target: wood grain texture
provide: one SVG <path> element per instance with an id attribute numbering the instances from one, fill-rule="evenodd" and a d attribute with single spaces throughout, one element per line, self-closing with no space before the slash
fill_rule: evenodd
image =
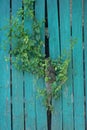
<path id="1" fill-rule="evenodd" d="M 34 77 L 35 76 L 27 72 L 24 73 L 24 77 L 25 91 L 25 126 L 26 130 L 36 130 L 37 128 L 37 124 L 36 109 L 36 89 L 34 83 L 35 85 L 34 81 L 35 83 Z M 24 22 L 25 20 L 24 24 L 24 28 L 26 31 L 26 29 L 30 32 L 28 33 L 32 33 L 32 20 L 30 18 L 26 17 L 24 17 Z"/>
<path id="2" fill-rule="evenodd" d="M 25 113 L 26 117 L 25 118 L 25 122 L 26 130 L 36 130 L 37 126 L 36 125 L 36 102 L 35 98 L 36 98 L 35 92 L 34 79 L 33 75 L 28 73 L 25 73 L 24 77 L 25 83 Z"/>
<path id="3" fill-rule="evenodd" d="M 73 51 L 73 69 L 76 73 L 73 74 L 74 80 L 74 87 L 73 85 L 74 89 L 74 116 L 75 126 L 75 130 L 85 130 L 84 112 L 84 92 L 83 77 L 83 53 L 82 38 L 82 0 L 72 0 L 72 37 L 73 39 L 77 39 L 77 43 L 74 48 Z"/>
<path id="4" fill-rule="evenodd" d="M 70 0 L 59 0 L 60 10 L 60 29 L 61 45 L 61 55 L 65 57 L 66 59 L 69 54 L 71 58 L 70 49 L 70 37 L 71 39 L 70 34 Z M 68 71 L 68 80 L 65 85 L 64 85 L 62 89 L 63 103 L 63 130 L 72 130 L 74 129 L 73 124 L 73 93 L 72 86 L 73 88 L 72 83 L 72 63 L 70 63 Z M 65 54 L 63 53 L 66 52 Z M 72 59 L 71 60 L 72 62 Z"/>
<path id="5" fill-rule="evenodd" d="M 6 50 L 4 50 L 5 42 L 4 42 L 6 39 L 6 35 L 7 31 L 2 29 L 0 32 L 0 130 L 11 130 L 11 123 L 10 108 L 10 101 L 11 103 L 10 98 L 10 66 L 9 62 L 7 62 L 5 61 L 5 57 L 9 57 L 8 53 L 9 47 L 8 45 Z M 10 2 L 9 0 L 5 1 L 6 0 L 1 0 L 0 3 L 0 28 L 3 28 L 7 23 L 8 25 L 7 20 L 8 19 L 10 18 Z"/>
<path id="6" fill-rule="evenodd" d="M 37 130 L 42 130 L 40 129 L 44 130 L 47 130 L 47 112 L 45 106 L 43 104 L 43 98 L 40 96 L 36 98 L 36 110 L 37 124 Z M 43 23 L 43 22 L 45 19 L 45 0 L 40 1 L 42 0 L 37 0 L 35 3 L 35 15 L 38 21 L 41 22 L 42 22 L 41 33 L 41 37 L 44 42 L 45 38 L 45 30 L 44 26 L 45 26 Z M 44 89 L 45 85 L 45 83 L 44 79 L 39 79 L 36 85 L 36 92 L 38 96 L 39 92 L 38 94 L 37 89 Z M 45 49 L 43 46 L 42 50 L 43 48 L 43 54 Z"/>
<path id="7" fill-rule="evenodd" d="M 22 71 L 18 71 L 13 65 L 12 67 L 12 107 L 13 121 L 13 130 L 24 130 L 24 116 L 23 103 L 23 99 L 24 101 L 23 96 L 23 73 Z M 12 3 L 12 15 L 15 17 L 18 10 L 18 9 L 22 7 L 22 0 L 18 1 L 17 0 L 13 0 Z"/>
<path id="8" fill-rule="evenodd" d="M 85 91 L 86 99 L 85 97 L 86 101 L 85 99 L 86 103 L 86 114 L 85 112 L 86 120 L 86 124 L 85 125 L 87 130 L 87 1 L 85 0 L 84 1 L 84 10 L 83 8 L 84 15 L 83 13 L 84 17 L 84 46 L 85 56 L 85 60 L 84 58 L 85 62 L 85 71 L 84 69 L 85 75 Z"/>
<path id="9" fill-rule="evenodd" d="M 51 1 L 52 0 L 47 0 L 48 15 L 48 29 L 49 33 L 48 31 L 49 35 L 49 50 L 51 58 L 56 59 L 60 53 L 59 46 L 59 34 L 58 19 L 58 11 L 57 4 L 57 0 Z"/>
<path id="10" fill-rule="evenodd" d="M 8 56 L 9 58 L 8 52 L 10 48 L 9 44 L 5 52 L 3 48 L 6 38 L 6 31 L 1 29 L 0 34 L 0 130 L 47 130 L 47 116 L 46 109 L 43 105 L 42 97 L 38 97 L 37 88 L 45 88 L 45 82 L 42 78 L 37 81 L 36 76 L 26 72 L 24 73 L 17 71 L 12 65 L 12 98 L 10 92 L 11 92 L 10 83 L 10 63 L 5 61 L 5 57 Z M 68 72 L 69 79 L 63 89 L 61 97 L 56 101 L 52 100 L 52 102 L 54 109 L 52 113 L 52 120 L 51 124 L 52 130 L 87 130 L 87 0 L 84 0 L 84 7 L 83 11 L 84 19 L 84 36 L 82 30 L 82 0 L 72 0 L 72 36 L 72 40 L 76 39 L 77 42 L 73 49 L 73 65 L 71 61 Z M 63 56 L 65 49 L 67 53 L 70 48 L 70 40 L 71 36 L 70 23 L 70 0 L 47 0 L 48 27 L 49 47 L 49 51 L 51 59 L 56 59 L 61 53 Z M 1 0 L 0 7 L 0 28 L 7 24 L 7 19 L 10 19 L 10 0 Z M 37 19 L 41 22 L 45 19 L 45 0 L 36 0 L 35 5 L 35 15 Z M 12 14 L 15 15 L 19 7 L 22 7 L 22 0 L 12 0 Z M 29 29 L 30 33 L 32 32 L 32 27 L 31 29 L 32 21 L 29 19 L 25 19 L 25 29 Z M 41 29 L 42 40 L 45 40 L 45 27 L 44 23 Z M 86 103 L 86 114 L 84 107 L 84 86 L 85 84 Z M 83 59 L 83 37 L 84 39 L 84 49 L 85 59 Z M 83 60 L 85 60 L 84 65 L 85 63 L 85 72 L 83 70 Z M 83 73 L 85 73 L 85 83 L 84 82 Z M 11 114 L 11 101 L 12 102 L 12 116 Z M 11 122 L 13 127 L 11 129 Z M 23 125 L 25 120 L 25 126 Z M 43 48 L 44 53 L 45 48 Z M 72 71 L 72 66 L 74 67 Z M 11 116 L 13 117 L 11 121 Z M 84 120 L 86 116 L 86 121 Z M 72 77 L 73 74 L 73 79 Z M 25 104 L 25 109 L 24 107 Z"/>
<path id="11" fill-rule="evenodd" d="M 59 24 L 58 13 L 57 0 L 51 1 L 53 0 L 47 0 L 47 4 L 48 16 L 48 26 L 49 42 L 49 48 L 50 56 L 52 59 L 56 59 L 59 55 L 60 57 L 60 52 L 59 37 Z M 60 99 L 56 101 L 53 100 L 52 103 L 54 108 L 54 112 L 52 114 L 52 125 L 51 123 L 52 130 L 62 130 L 62 101 L 60 96 Z"/>

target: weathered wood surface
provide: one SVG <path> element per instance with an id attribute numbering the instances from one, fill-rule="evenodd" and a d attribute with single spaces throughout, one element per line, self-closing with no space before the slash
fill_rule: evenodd
<path id="1" fill-rule="evenodd" d="M 68 51 L 70 49 L 71 39 L 77 41 L 76 45 L 75 45 L 71 54 L 70 53 L 71 60 L 70 65 L 68 71 L 68 76 L 69 78 L 62 90 L 60 98 L 55 102 L 52 98 L 52 103 L 54 107 L 54 111 L 52 112 L 51 119 L 51 126 L 52 130 L 86 130 L 87 128 L 87 82 L 87 26 L 87 0 L 77 0 L 63 0 L 36 0 L 35 5 L 35 14 L 37 19 L 41 21 L 45 20 L 45 13 L 46 9 L 45 5 L 47 5 L 47 16 L 48 28 L 46 27 L 48 37 L 49 45 L 49 54 L 52 59 L 56 59 L 59 56 L 64 54 L 64 50 Z M 11 46 L 8 46 L 6 51 L 4 51 L 3 47 L 5 39 L 6 39 L 5 30 L 1 30 L 0 33 L 0 90 L 0 130 L 47 130 L 47 111 L 43 105 L 42 98 L 37 98 L 37 87 L 42 88 L 46 87 L 44 79 L 40 79 L 35 85 L 36 76 L 25 72 L 20 72 L 15 69 L 10 63 L 5 61 L 6 56 L 11 57 L 7 54 Z M 22 7 L 22 0 L 19 1 L 15 0 L 1 0 L 0 7 L 0 28 L 7 24 L 7 19 L 10 19 L 11 11 L 14 16 L 19 7 Z M 24 27 L 32 31 L 30 28 L 32 21 L 25 19 Z M 41 35 L 43 40 L 45 41 L 45 22 L 41 30 Z M 43 48 L 43 53 L 45 53 L 45 48 Z M 10 9 L 11 5 L 12 1 L 12 9 Z"/>

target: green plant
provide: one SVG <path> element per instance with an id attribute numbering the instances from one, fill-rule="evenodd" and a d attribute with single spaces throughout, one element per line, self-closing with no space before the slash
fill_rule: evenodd
<path id="1" fill-rule="evenodd" d="M 44 89 L 40 90 L 39 89 L 39 93 L 44 97 L 45 94 L 45 99 L 44 101 L 46 102 L 44 102 L 47 107 L 49 107 L 50 110 L 52 107 L 51 103 L 51 99 L 54 98 L 55 100 L 58 99 L 59 95 L 60 97 L 60 92 L 63 86 L 67 80 L 68 78 L 68 69 L 70 61 L 70 58 L 64 59 L 66 60 L 61 59 L 61 57 L 55 60 L 53 60 L 50 58 L 45 59 L 45 76 L 44 76 L 46 84 L 46 88 L 43 90 Z"/>
<path id="2" fill-rule="evenodd" d="M 41 27 L 44 22 L 40 23 L 36 18 L 34 14 L 33 3 L 34 5 L 35 0 L 25 0 L 23 1 L 24 9 L 21 8 L 17 13 L 17 15 L 11 19 L 10 24 L 11 22 L 8 35 L 8 39 L 12 41 L 11 48 L 11 49 L 9 52 L 12 58 L 12 63 L 17 69 L 22 71 L 26 71 L 30 73 L 34 74 L 38 76 L 38 78 L 44 78 L 46 83 L 46 88 L 39 90 L 39 92 L 44 98 L 45 104 L 48 109 L 48 106 L 51 110 L 51 106 L 52 107 L 50 102 L 52 98 L 57 99 L 59 96 L 59 94 L 63 85 L 64 85 L 68 78 L 67 71 L 68 73 L 68 68 L 70 61 L 70 57 L 63 59 L 62 56 L 57 58 L 56 60 L 52 60 L 49 56 L 49 58 L 45 58 L 45 54 L 43 53 L 43 49 L 45 45 L 41 37 Z M 28 20 L 33 22 L 30 22 L 30 27 L 29 30 L 26 26 L 27 19 Z"/>

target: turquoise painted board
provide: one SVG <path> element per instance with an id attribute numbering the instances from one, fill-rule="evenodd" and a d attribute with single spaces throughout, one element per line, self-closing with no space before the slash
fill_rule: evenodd
<path id="1" fill-rule="evenodd" d="M 43 102 L 43 98 L 40 96 L 39 95 L 37 92 L 36 95 L 37 93 L 36 97 L 37 95 L 36 100 L 36 111 L 37 125 L 37 130 L 42 130 L 40 129 L 44 130 L 48 130 L 47 125 L 47 112 Z M 37 82 L 36 87 L 40 88 L 38 89 L 43 89 L 45 86 L 44 80 L 43 79 L 39 79 Z"/>
<path id="2" fill-rule="evenodd" d="M 48 15 L 48 29 L 49 33 L 48 31 L 49 35 L 49 48 L 50 56 L 54 59 L 59 56 L 60 52 L 59 47 L 59 34 L 58 19 L 58 11 L 57 4 L 57 0 L 51 1 L 53 0 L 47 0 Z"/>
<path id="3" fill-rule="evenodd" d="M 73 51 L 73 70 L 76 72 L 73 74 L 74 80 L 74 116 L 75 126 L 75 130 L 85 130 L 85 126 L 84 111 L 84 92 L 83 77 L 83 53 L 82 38 L 82 0 L 72 0 L 72 38 L 75 39 L 75 38 L 77 39 L 77 43 L 74 48 Z"/>
<path id="4" fill-rule="evenodd" d="M 63 0 L 59 0 L 60 10 L 60 30 L 61 46 L 61 55 L 64 56 L 66 59 L 68 55 L 71 57 L 70 54 L 71 56 L 70 51 L 70 0 L 65 1 Z M 72 82 L 72 64 L 71 62 L 68 70 L 68 80 L 64 86 L 63 86 L 62 90 L 62 94 L 63 100 L 62 98 L 63 104 L 63 130 L 72 130 L 74 129 L 73 124 L 73 97 Z M 64 51 L 66 53 L 64 54 Z M 63 55 L 65 55 L 67 55 L 65 56 Z"/>
<path id="5" fill-rule="evenodd" d="M 38 98 L 38 94 L 36 91 L 37 95 L 35 96 L 37 96 L 36 101 L 36 110 L 37 124 L 37 130 L 42 130 L 40 129 L 44 130 L 47 130 L 47 112 L 45 106 L 43 105 L 43 101 L 42 97 L 39 96 Z M 44 19 L 45 21 L 45 0 L 40 1 L 42 0 L 36 0 L 35 5 L 35 15 L 37 19 L 41 22 L 43 22 Z M 45 87 L 45 81 L 42 79 L 38 80 L 38 81 L 36 85 L 37 89 L 35 90 L 37 91 L 38 88 L 41 89 Z M 43 41 L 44 41 L 45 37 L 45 33 L 44 30 L 45 32 L 44 28 L 44 24 L 42 24 L 41 33 Z M 43 50 L 45 50 L 44 47 Z"/>
<path id="6" fill-rule="evenodd" d="M 0 130 L 11 130 L 11 118 L 10 113 L 11 115 L 10 106 L 10 101 L 11 103 L 10 98 L 10 64 L 5 61 L 5 57 L 9 57 L 8 53 L 9 47 L 9 45 L 5 51 L 4 52 L 4 48 L 3 48 L 5 44 L 4 43 L 4 42 L 6 38 L 6 32 L 7 31 L 3 30 L 1 31 L 0 32 Z M 6 0 L 1 0 L 0 3 L 0 28 L 2 28 L 7 24 L 7 20 L 10 16 L 10 2 L 9 0 L 5 1 Z"/>
<path id="7" fill-rule="evenodd" d="M 35 82 L 34 77 L 33 75 L 27 72 L 24 73 L 24 77 L 25 91 L 25 126 L 26 130 L 36 130 L 37 128 L 37 124 L 36 117 L 37 119 L 36 114 L 36 91 L 34 83 Z M 24 17 L 25 22 L 24 23 L 24 28 L 28 30 L 30 34 L 31 32 L 32 34 L 32 27 L 31 29 L 32 25 L 32 22 L 30 18 Z"/>
<path id="8" fill-rule="evenodd" d="M 24 130 L 24 117 L 23 102 L 23 72 L 18 71 L 16 68 L 15 69 L 13 65 L 12 67 L 12 107 L 13 121 L 12 119 L 13 125 L 13 130 Z M 22 7 L 22 0 L 18 1 L 17 0 L 13 0 L 12 3 L 12 14 L 15 18 L 15 15 L 18 9 Z"/>
<path id="9" fill-rule="evenodd" d="M 57 4 L 57 0 L 47 0 L 48 16 L 48 26 L 49 42 L 49 50 L 51 58 L 54 59 L 58 57 L 59 55 L 60 57 L 60 52 L 59 37 L 59 30 L 58 11 Z M 61 97 L 59 100 L 55 101 L 53 99 L 52 103 L 54 107 L 54 112 L 52 114 L 52 125 L 51 123 L 52 130 L 62 130 L 62 104 Z"/>
<path id="10" fill-rule="evenodd" d="M 36 97 L 35 93 L 34 82 L 34 78 L 32 74 L 25 73 L 24 79 L 25 81 L 25 124 L 26 130 L 36 130 L 36 104 L 35 95 Z"/>
<path id="11" fill-rule="evenodd" d="M 87 0 L 84 0 L 84 43 L 85 57 L 85 89 L 86 99 L 85 97 L 86 101 L 86 114 L 85 112 L 86 120 L 86 124 L 85 125 L 87 130 Z"/>

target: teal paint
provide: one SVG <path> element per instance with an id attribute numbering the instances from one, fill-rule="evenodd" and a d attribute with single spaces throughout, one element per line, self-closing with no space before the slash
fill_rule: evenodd
<path id="1" fill-rule="evenodd" d="M 86 109 L 85 113 L 86 117 L 86 124 L 85 125 L 87 130 L 87 1 L 85 0 L 84 1 L 84 44 L 85 58 L 85 89 L 86 99 L 85 97 L 86 101 Z"/>
<path id="2" fill-rule="evenodd" d="M 25 73 L 24 77 L 25 85 L 25 113 L 26 117 L 25 118 L 25 122 L 26 130 L 36 130 L 36 113 L 35 110 L 36 112 L 35 108 L 36 110 L 35 106 L 36 104 L 35 97 L 35 91 L 34 82 L 33 84 L 34 80 L 33 75 L 31 74 Z"/>
<path id="3" fill-rule="evenodd" d="M 37 91 L 36 93 L 36 111 L 37 125 L 37 130 L 42 130 L 40 129 L 44 130 L 48 130 L 47 127 L 47 112 L 43 102 L 43 98 L 40 96 L 38 92 Z M 43 79 L 39 79 L 36 84 L 36 92 L 38 88 L 39 89 L 43 89 L 45 87 L 45 83 Z"/>
<path id="4" fill-rule="evenodd" d="M 23 76 L 22 72 L 18 72 L 15 68 L 11 69 L 13 70 L 12 73 L 12 79 L 13 77 L 12 86 L 12 106 L 13 110 L 12 108 L 13 118 L 13 130 L 18 130 L 16 129 L 24 130 L 24 117 L 23 102 Z"/>
<path id="5" fill-rule="evenodd" d="M 74 80 L 74 87 L 73 85 L 74 89 L 74 116 L 75 126 L 75 130 L 85 130 L 84 112 L 84 93 L 83 78 L 83 53 L 82 38 L 82 0 L 73 0 L 72 3 L 72 36 L 73 40 L 75 38 L 77 39 L 77 43 L 74 48 L 73 51 L 73 70 L 77 73 L 75 74 L 76 73 L 73 74 Z"/>
<path id="6" fill-rule="evenodd" d="M 48 26 L 49 42 L 49 48 L 50 56 L 52 59 L 56 59 L 59 55 L 60 57 L 60 52 L 59 37 L 59 30 L 58 11 L 57 4 L 57 0 L 47 0 L 47 4 L 48 16 Z M 58 101 L 54 101 L 53 99 L 52 103 L 54 107 L 54 112 L 52 112 L 52 125 L 51 123 L 52 130 L 62 130 L 62 102 L 61 97 Z"/>
<path id="7" fill-rule="evenodd" d="M 12 107 L 13 121 L 12 120 L 13 124 L 13 130 L 24 130 L 24 116 L 23 103 L 23 99 L 24 101 L 23 96 L 23 72 L 21 72 L 15 69 L 13 65 L 12 67 Z M 12 14 L 15 18 L 16 12 L 17 14 L 18 9 L 22 7 L 22 0 L 18 1 L 17 0 L 13 0 L 12 3 Z M 13 45 L 12 47 L 14 47 Z"/>
<path id="8" fill-rule="evenodd" d="M 47 112 L 45 107 L 43 103 L 43 98 L 40 96 L 38 97 L 39 92 L 38 94 L 37 89 L 43 89 L 45 87 L 45 83 L 44 79 L 39 79 L 36 84 L 35 87 L 36 85 L 35 89 L 36 87 L 36 110 L 37 124 L 37 130 L 42 130 L 40 129 L 45 130 L 47 130 Z M 44 29 L 45 26 L 43 22 L 44 19 L 45 21 L 45 0 L 40 1 L 42 0 L 37 0 L 35 4 L 35 15 L 37 19 L 41 22 L 42 22 L 41 35 L 42 38 L 45 43 L 44 39 L 45 41 L 45 27 Z M 45 50 L 44 46 L 42 49 Z M 36 77 L 35 80 L 37 80 Z"/>
<path id="9" fill-rule="evenodd" d="M 61 55 L 63 56 L 66 58 L 67 58 L 68 55 L 71 57 L 70 50 L 70 0 L 64 1 L 65 0 L 61 0 L 59 1 L 60 9 L 60 30 L 61 46 Z M 63 85 L 62 92 L 62 96 L 63 100 L 62 98 L 63 103 L 62 101 L 63 105 L 63 130 L 72 130 L 74 129 L 73 124 L 73 93 L 72 86 L 73 88 L 72 83 L 72 63 L 71 63 L 70 63 L 68 71 L 68 80 L 64 86 Z M 65 52 L 63 51 L 68 52 L 65 54 L 63 53 Z M 67 56 L 66 56 L 63 55 L 67 55 Z M 72 58 L 71 61 L 72 62 Z M 68 54 L 67 53 L 68 53 L 70 53 Z"/>
<path id="10" fill-rule="evenodd" d="M 72 71 L 71 73 L 71 68 L 72 64 L 70 64 L 69 69 L 69 79 L 66 84 L 64 88 L 62 93 L 63 93 L 59 100 L 56 101 L 52 100 L 52 101 L 54 108 L 54 112 L 52 112 L 52 130 L 75 130 L 85 130 L 85 124 L 84 97 L 84 92 L 83 69 L 83 61 L 82 30 L 82 0 L 72 0 L 73 4 L 72 5 L 72 39 L 77 39 L 77 43 L 74 47 L 73 52 L 73 72 Z M 45 88 L 45 83 L 43 79 L 38 80 L 36 85 L 35 82 L 36 77 L 35 76 L 31 74 L 25 73 L 23 78 L 23 73 L 18 71 L 13 67 L 12 68 L 12 100 L 13 112 L 12 110 L 13 118 L 13 130 L 24 130 L 24 111 L 23 104 L 25 101 L 25 124 L 26 130 L 47 130 L 47 123 L 46 110 L 44 106 L 43 105 L 42 98 L 37 98 L 37 87 L 41 88 Z M 70 45 L 70 13 L 69 0 L 65 1 L 61 0 L 59 2 L 60 9 L 59 7 L 60 13 L 60 28 L 59 25 L 59 20 L 58 13 L 57 0 L 47 0 L 48 20 L 49 43 L 50 55 L 53 59 L 56 59 L 60 54 L 59 29 L 60 30 L 61 48 L 61 53 L 63 54 L 64 49 L 68 50 Z M 9 46 L 5 52 L 1 47 L 2 45 L 3 47 L 3 42 L 6 38 L 5 32 L 4 30 L 0 32 L 0 76 L 1 74 L 0 81 L 0 130 L 11 130 L 11 112 L 10 108 L 11 104 L 10 95 L 10 66 L 9 62 L 5 62 L 4 57 L 5 56 L 9 56 L 7 52 L 9 50 Z M 11 18 L 10 17 L 10 0 L 4 1 L 6 0 L 1 0 L 0 9 L 0 28 L 7 24 L 6 18 L 7 19 Z M 87 38 L 87 4 L 86 0 L 84 0 L 84 33 L 85 67 L 85 82 L 87 82 L 87 44 L 86 46 Z M 41 0 L 37 0 L 35 4 L 35 14 L 37 18 L 41 21 L 44 20 L 45 6 L 45 0 L 39 1 Z M 15 14 L 18 8 L 21 7 L 22 2 L 21 1 L 13 0 L 12 13 Z M 32 29 L 30 29 L 30 27 L 32 23 L 33 22 L 28 19 L 26 20 L 25 21 L 25 28 L 29 29 L 32 33 Z M 44 27 L 44 23 L 43 26 L 41 30 L 42 38 L 44 39 L 45 32 Z M 25 87 L 25 99 L 23 99 L 23 81 L 24 79 Z M 87 99 L 86 101 L 86 121 L 87 123 Z M 86 95 L 86 100 L 87 98 L 87 88 L 85 85 Z M 73 82 L 72 79 L 72 73 L 73 73 Z M 72 85 L 72 81 L 74 85 L 73 87 Z M 74 115 L 73 112 L 73 108 L 74 110 Z M 86 128 L 87 128 L 87 124 L 86 123 Z M 73 94 L 73 90 L 74 88 L 74 92 Z M 74 109 L 73 107 L 74 104 Z M 62 127 L 63 124 L 63 129 Z"/>
<path id="11" fill-rule="evenodd" d="M 1 31 L 0 32 L 0 130 L 11 130 L 11 118 L 10 111 L 11 113 L 10 108 L 10 101 L 11 103 L 10 98 L 10 64 L 6 62 L 5 61 L 5 57 L 9 57 L 8 53 L 9 47 L 8 45 L 6 52 L 4 52 L 3 48 L 5 44 L 4 43 L 5 38 L 6 40 L 6 35 L 4 35 L 8 32 L 4 30 L 3 30 Z M 1 1 L 0 8 L 0 28 L 2 28 L 7 24 L 7 20 L 10 16 L 10 2 L 9 0 L 5 1 L 6 0 L 1 0 L 0 3 Z"/>
<path id="12" fill-rule="evenodd" d="M 49 42 L 49 49 L 51 58 L 55 59 L 59 56 L 60 52 L 59 47 L 59 34 L 58 19 L 58 11 L 57 4 L 57 0 L 51 1 L 52 0 L 47 0 L 48 15 L 48 28 Z"/>
<path id="13" fill-rule="evenodd" d="M 34 81 L 35 83 L 34 76 L 33 75 L 27 72 L 24 73 L 24 77 L 25 91 L 25 126 L 26 130 L 36 130 L 37 128 L 37 124 L 36 109 L 36 92 L 35 94 L 36 90 L 34 83 L 35 85 Z M 32 25 L 32 20 L 29 18 L 24 17 L 25 22 L 24 23 L 24 28 L 28 30 L 30 34 L 31 32 L 32 34 L 32 27 L 31 29 Z"/>

